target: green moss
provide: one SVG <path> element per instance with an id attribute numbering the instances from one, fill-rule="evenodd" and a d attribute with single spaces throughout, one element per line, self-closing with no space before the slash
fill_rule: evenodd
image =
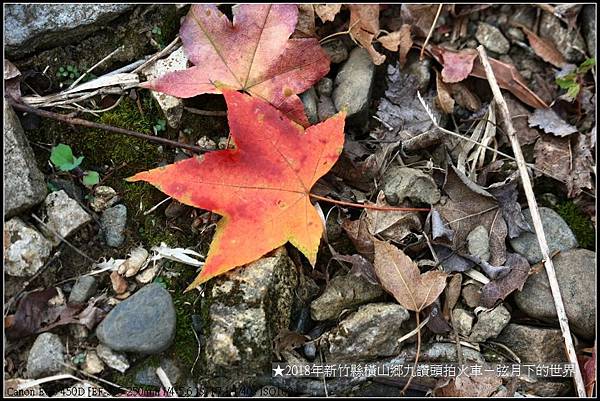
<path id="1" fill-rule="evenodd" d="M 555 210 L 567 223 L 575 235 L 580 247 L 594 250 L 595 242 L 595 231 L 591 222 L 575 203 L 571 201 L 565 201 L 560 203 L 556 206 Z"/>

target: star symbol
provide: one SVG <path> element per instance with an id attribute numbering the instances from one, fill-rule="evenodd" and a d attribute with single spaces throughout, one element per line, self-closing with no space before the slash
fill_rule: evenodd
<path id="1" fill-rule="evenodd" d="M 274 376 L 283 376 L 283 373 L 284 369 L 279 366 L 281 365 L 277 365 L 277 368 L 273 368 L 272 370 L 274 371 Z"/>

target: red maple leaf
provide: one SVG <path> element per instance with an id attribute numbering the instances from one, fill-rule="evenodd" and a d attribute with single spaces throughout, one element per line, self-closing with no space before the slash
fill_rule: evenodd
<path id="1" fill-rule="evenodd" d="M 298 18 L 298 6 L 291 4 L 238 5 L 233 7 L 233 24 L 215 5 L 197 4 L 192 6 L 181 27 L 180 34 L 186 54 L 194 66 L 185 70 L 172 72 L 141 86 L 181 98 L 187 98 L 206 93 L 219 93 L 217 86 L 243 90 L 270 103 L 285 113 L 293 120 L 305 126 L 309 125 L 302 102 L 297 94 L 308 89 L 329 71 L 330 60 L 316 39 L 289 39 L 295 28 Z"/>
<path id="2" fill-rule="evenodd" d="M 341 112 L 323 122 L 306 129 L 290 120 L 278 110 L 264 101 L 227 89 L 222 89 L 228 108 L 228 119 L 231 137 L 236 145 L 235 149 L 217 151 L 137 174 L 127 181 L 146 181 L 180 202 L 217 213 L 223 217 L 219 222 L 202 271 L 186 291 L 196 287 L 211 278 L 234 268 L 254 261 L 270 251 L 290 241 L 314 265 L 323 228 L 320 217 L 310 202 L 310 190 L 317 180 L 332 168 L 343 148 L 345 112 Z"/>

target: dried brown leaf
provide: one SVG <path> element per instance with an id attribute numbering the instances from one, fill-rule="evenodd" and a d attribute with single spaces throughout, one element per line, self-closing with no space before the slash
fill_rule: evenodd
<path id="1" fill-rule="evenodd" d="M 375 254 L 375 258 L 374 265 L 376 273 L 384 289 L 393 295 L 396 300 L 403 306 L 408 309 L 414 311 L 419 312 L 434 302 L 445 288 L 447 274 L 440 271 L 431 271 L 421 274 L 416 264 L 403 252 L 391 244 L 381 241 L 375 240 L 374 244 Z"/>
<path id="2" fill-rule="evenodd" d="M 507 252 L 507 256 L 505 265 L 511 269 L 508 274 L 501 278 L 493 280 L 483 286 L 481 293 L 480 304 L 486 308 L 490 308 L 494 307 L 497 301 L 505 299 L 510 294 L 516 290 L 521 291 L 529 273 L 530 266 L 526 258 L 520 255 Z"/>
<path id="3" fill-rule="evenodd" d="M 407 59 L 407 55 L 413 44 L 413 41 L 411 35 L 411 25 L 405 24 L 401 26 L 400 30 L 391 33 L 382 37 L 378 38 L 378 40 L 386 49 L 399 52 L 399 62 L 401 67 L 403 67 Z"/>
<path id="4" fill-rule="evenodd" d="M 404 24 L 412 25 L 415 29 L 415 33 L 419 36 L 425 38 L 433 23 L 439 6 L 436 4 L 403 4 L 401 8 L 401 17 Z"/>
<path id="5" fill-rule="evenodd" d="M 373 242 L 375 239 L 373 235 L 369 231 L 366 222 L 363 220 L 352 220 L 346 219 L 342 221 L 342 227 L 345 231 L 358 252 L 368 260 L 373 262 L 374 258 L 374 253 Z"/>
<path id="6" fill-rule="evenodd" d="M 296 25 L 295 30 L 292 36 L 294 38 L 309 38 L 316 37 L 315 18 L 315 14 L 314 5 L 310 4 L 298 4 L 298 21 Z"/>
<path id="7" fill-rule="evenodd" d="M 592 176 L 595 172 L 595 165 L 593 153 L 593 149 L 595 145 L 595 133 L 584 134 L 580 133 L 571 137 L 572 143 L 572 168 L 568 181 L 567 179 L 568 196 L 574 198 L 582 192 L 582 188 L 593 189 L 593 181 Z"/>
<path id="8" fill-rule="evenodd" d="M 379 4 L 351 4 L 349 7 L 351 11 L 350 20 L 350 34 L 362 47 L 366 49 L 371 57 L 374 64 L 379 65 L 385 61 L 385 56 L 375 50 L 372 43 L 374 38 L 376 38 L 379 32 Z"/>
<path id="9" fill-rule="evenodd" d="M 527 36 L 530 44 L 537 56 L 541 58 L 545 61 L 553 65 L 558 68 L 561 68 L 567 63 L 564 57 L 558 50 L 555 44 L 551 41 L 547 39 L 540 37 L 530 30 L 523 26 L 520 26 Z"/>
<path id="10" fill-rule="evenodd" d="M 452 84 L 448 84 L 447 86 L 453 98 L 457 104 L 473 112 L 480 110 L 482 107 L 481 101 L 478 96 L 473 93 L 465 84 L 461 83 L 454 83 Z"/>
<path id="11" fill-rule="evenodd" d="M 42 326 L 47 316 L 49 307 L 47 302 L 58 294 L 56 288 L 52 287 L 44 290 L 32 292 L 24 296 L 19 302 L 17 306 L 16 311 L 12 319 L 8 320 L 13 322 L 5 331 L 8 338 L 14 339 L 24 337 L 35 334 Z"/>
<path id="12" fill-rule="evenodd" d="M 440 79 L 440 75 L 436 72 L 437 100 L 438 104 L 443 112 L 447 114 L 452 114 L 454 110 L 454 106 L 455 102 L 453 98 L 450 93 L 448 86 Z"/>
<path id="13" fill-rule="evenodd" d="M 334 21 L 335 17 L 339 12 L 341 10 L 342 4 L 314 4 L 314 10 L 323 23 L 330 21 Z"/>
<path id="14" fill-rule="evenodd" d="M 111 281 L 113 289 L 114 290 L 116 294 L 122 294 L 127 290 L 128 286 L 127 282 L 124 277 L 117 272 L 118 271 L 113 271 L 110 276 Z"/>
<path id="15" fill-rule="evenodd" d="M 551 173 L 554 177 L 566 183 L 570 179 L 571 163 L 571 154 L 569 138 L 561 138 L 546 134 L 542 134 L 535 144 L 534 149 L 535 165 L 537 169 Z"/>
<path id="16" fill-rule="evenodd" d="M 470 180 L 461 172 L 452 166 L 448 171 L 444 190 L 449 198 L 444 205 L 439 205 L 437 209 L 450 228 L 454 231 L 452 246 L 454 250 L 461 251 L 466 248 L 466 239 L 468 235 L 475 227 L 482 225 L 488 229 L 490 248 L 490 265 L 501 266 L 505 260 L 507 227 L 496 199 L 488 192 Z"/>
<path id="17" fill-rule="evenodd" d="M 421 223 L 417 214 L 413 212 L 397 211 L 383 211 L 367 209 L 362 218 L 366 222 L 369 232 L 373 235 L 377 235 L 384 239 L 389 240 L 400 241 L 414 230 L 419 231 L 421 228 Z M 385 194 L 381 190 L 377 197 L 376 206 L 389 206 L 385 200 Z"/>
<path id="18" fill-rule="evenodd" d="M 462 283 L 462 275 L 459 273 L 452 275 L 449 283 L 447 287 L 446 295 L 444 304 L 443 313 L 444 317 L 448 320 L 450 320 L 451 313 L 459 298 L 461 293 Z"/>

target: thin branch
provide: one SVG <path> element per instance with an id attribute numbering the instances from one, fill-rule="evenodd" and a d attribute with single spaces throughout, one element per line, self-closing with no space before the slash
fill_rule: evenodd
<path id="1" fill-rule="evenodd" d="M 164 138 L 146 134 L 134 131 L 99 123 L 97 123 L 82 119 L 69 117 L 65 115 L 38 109 L 25 105 L 16 102 L 11 99 L 6 99 L 7 102 L 16 109 L 43 117 L 50 118 L 69 124 L 84 126 L 89 128 L 100 129 L 111 132 L 119 133 L 162 144 L 168 146 L 185 149 L 198 153 L 206 152 L 212 150 L 196 146 L 182 143 Z"/>
<path id="2" fill-rule="evenodd" d="M 184 106 L 184 110 L 185 110 L 194 114 L 205 116 L 227 116 L 227 111 L 217 111 L 203 110 L 190 107 Z"/>
<path id="3" fill-rule="evenodd" d="M 39 218 L 39 217 L 32 213 L 32 217 L 40 224 L 63 242 L 70 247 L 80 255 L 92 263 L 95 263 L 96 261 L 84 253 L 72 244 L 62 236 L 54 230 L 51 228 Z"/>
<path id="4" fill-rule="evenodd" d="M 484 48 L 480 45 L 477 49 L 489 83 L 507 128 L 507 134 L 510 140 L 512 148 L 517 160 L 517 164 L 530 211 L 533 223 L 549 281 L 569 361 L 574 367 L 574 376 L 578 397 L 586 397 L 585 387 L 572 340 L 570 329 L 553 263 L 551 258 L 536 199 L 519 142 L 510 115 L 508 108 L 498 85 Z"/>
<path id="5" fill-rule="evenodd" d="M 178 35 L 172 42 L 159 52 L 155 54 L 142 64 L 133 70 L 133 73 L 137 73 L 142 71 L 145 67 L 154 62 L 160 58 L 175 51 L 175 46 L 180 42 L 180 38 Z"/>
<path id="6" fill-rule="evenodd" d="M 68 89 L 72 89 L 74 87 L 87 75 L 97 67 L 109 59 L 113 56 L 118 52 L 124 49 L 124 44 L 116 49 L 97 63 L 90 68 L 85 72 L 75 81 L 70 85 Z"/>
<path id="7" fill-rule="evenodd" d="M 311 193 L 308 195 L 312 198 L 324 201 L 330 203 L 337 204 L 345 206 L 358 208 L 375 210 L 384 211 L 398 211 L 417 212 L 421 212 L 430 211 L 430 208 L 415 208 L 401 207 L 381 206 L 361 204 L 354 203 L 341 201 L 330 198 L 324 197 Z"/>
<path id="8" fill-rule="evenodd" d="M 429 41 L 432 35 L 438 20 L 440 14 L 444 4 L 442 3 L 441 5 L 440 3 L 436 14 L 429 31 L 422 48 L 420 53 L 420 57 L 419 60 L 423 60 L 425 48 L 426 48 Z"/>

